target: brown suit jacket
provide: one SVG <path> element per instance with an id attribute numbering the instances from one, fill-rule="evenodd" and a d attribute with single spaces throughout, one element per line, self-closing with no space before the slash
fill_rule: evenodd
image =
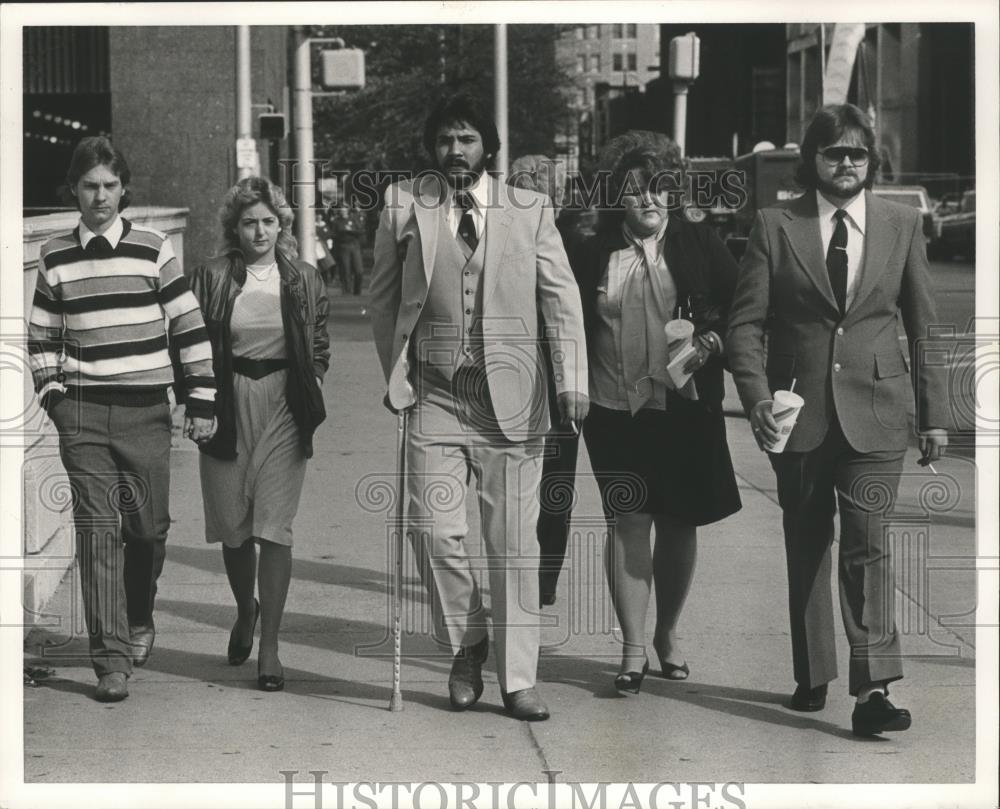
<path id="1" fill-rule="evenodd" d="M 812 191 L 788 203 L 758 212 L 742 264 L 730 313 L 727 352 L 742 403 L 747 411 L 796 379 L 795 390 L 806 402 L 785 450 L 804 453 L 820 445 L 834 416 L 838 418 L 848 443 L 859 452 L 905 449 L 914 400 L 909 377 L 917 338 L 926 337 L 928 327 L 936 323 L 933 297 L 920 214 L 916 209 L 886 201 L 866 191 L 865 246 L 857 292 L 845 315 L 840 315 L 829 280 L 820 233 L 815 195 Z M 918 399 L 917 420 L 921 430 L 950 424 L 946 384 L 939 370 L 917 367 L 912 380 Z M 901 316 L 909 351 L 902 349 L 897 327 Z"/>

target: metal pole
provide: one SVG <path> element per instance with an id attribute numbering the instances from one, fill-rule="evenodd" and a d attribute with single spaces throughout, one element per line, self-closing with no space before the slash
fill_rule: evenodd
<path id="1" fill-rule="evenodd" d="M 236 96 L 237 118 L 237 138 L 242 139 L 252 138 L 251 75 L 250 38 L 250 26 L 236 26 L 236 63 L 237 92 Z M 247 166 L 237 168 L 237 175 L 239 179 L 249 176 L 253 173 L 253 169 Z"/>
<path id="2" fill-rule="evenodd" d="M 397 471 L 396 516 L 393 547 L 392 610 L 392 626 L 394 651 L 393 662 L 393 689 L 390 697 L 389 710 L 393 712 L 403 711 L 403 699 L 401 691 L 401 639 L 402 585 L 405 524 L 407 494 L 406 467 L 406 454 L 409 408 L 404 408 L 398 412 L 397 435 Z"/>
<path id="3" fill-rule="evenodd" d="M 683 156 L 686 151 L 685 147 L 686 141 L 686 119 L 688 86 L 687 82 L 679 81 L 673 82 L 674 94 L 674 139 Z"/>
<path id="4" fill-rule="evenodd" d="M 496 24 L 494 28 L 495 34 L 495 46 L 494 50 L 495 64 L 495 115 L 500 142 L 500 146 L 495 163 L 496 169 L 502 176 L 506 176 L 508 165 L 508 92 L 507 69 L 507 24 Z"/>
<path id="5" fill-rule="evenodd" d="M 820 74 L 820 99 L 819 106 L 823 106 L 824 102 L 825 77 L 826 66 L 825 23 L 819 23 L 819 40 Z"/>
<path id="6" fill-rule="evenodd" d="M 299 248 L 299 256 L 303 261 L 315 265 L 316 261 L 315 236 L 315 168 L 313 160 L 313 128 L 311 78 L 311 55 L 308 28 L 304 26 L 295 26 L 295 37 L 293 105 L 294 112 L 295 160 L 291 181 L 292 202 L 297 206 L 296 232 Z"/>

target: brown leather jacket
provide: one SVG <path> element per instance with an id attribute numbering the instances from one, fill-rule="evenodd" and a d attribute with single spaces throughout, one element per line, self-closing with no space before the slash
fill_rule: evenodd
<path id="1" fill-rule="evenodd" d="M 304 262 L 289 258 L 279 251 L 276 256 L 281 282 L 280 300 L 289 368 L 286 391 L 288 407 L 298 428 L 300 440 L 306 457 L 312 457 L 312 434 L 325 417 L 325 409 L 317 377 L 321 380 L 328 369 L 330 360 L 329 338 L 326 326 L 328 305 L 324 283 L 316 268 Z M 215 405 L 218 428 L 214 437 L 200 447 L 201 451 L 220 459 L 236 458 L 236 430 L 233 394 L 233 361 L 230 325 L 234 302 L 246 278 L 245 264 L 241 252 L 234 250 L 195 268 L 190 277 L 191 288 L 200 304 L 213 352 L 213 368 L 218 388 Z"/>

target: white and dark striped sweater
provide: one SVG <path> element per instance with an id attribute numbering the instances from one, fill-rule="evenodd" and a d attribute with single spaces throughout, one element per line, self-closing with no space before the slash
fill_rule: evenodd
<path id="1" fill-rule="evenodd" d="M 102 238 L 103 248 L 86 250 L 81 244 L 80 228 L 48 240 L 41 248 L 37 281 L 29 327 L 29 352 L 36 391 L 41 399 L 52 390 L 67 391 L 83 399 L 129 404 L 149 401 L 151 396 L 164 398 L 167 387 L 177 382 L 170 359 L 171 349 L 182 365 L 188 415 L 209 418 L 213 415 L 215 391 L 211 348 L 199 307 L 165 234 L 121 220 L 123 232 L 113 248 Z"/>

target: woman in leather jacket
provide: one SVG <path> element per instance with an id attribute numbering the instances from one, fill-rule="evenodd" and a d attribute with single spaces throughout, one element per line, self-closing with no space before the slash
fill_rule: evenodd
<path id="1" fill-rule="evenodd" d="M 296 259 L 296 243 L 290 232 L 293 216 L 280 189 L 265 178 L 249 176 L 227 191 L 221 214 L 226 250 L 194 270 L 190 285 L 201 306 L 212 347 L 214 372 L 219 393 L 216 400 L 217 432 L 200 446 L 200 468 L 207 542 L 222 542 L 224 563 L 239 614 L 228 639 L 227 659 L 234 666 L 249 658 L 258 616 L 261 624 L 258 660 L 258 688 L 268 692 L 284 688 L 284 671 L 278 656 L 278 634 L 291 575 L 292 522 L 299 503 L 307 458 L 312 457 L 312 434 L 325 415 L 321 386 L 330 358 L 326 321 L 328 306 L 324 283 L 315 267 Z M 256 544 L 261 548 L 258 568 Z"/>

